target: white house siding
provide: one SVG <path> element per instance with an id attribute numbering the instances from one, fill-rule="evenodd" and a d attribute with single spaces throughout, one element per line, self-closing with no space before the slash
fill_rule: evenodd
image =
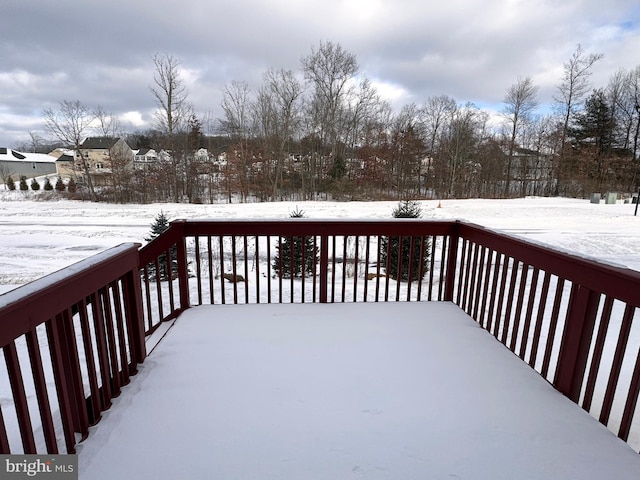
<path id="1" fill-rule="evenodd" d="M 29 178 L 57 173 L 56 172 L 56 158 L 45 154 L 23 153 L 4 148 L 0 148 L 0 172 L 4 175 L 11 175 L 14 180 L 18 179 L 22 176 Z"/>

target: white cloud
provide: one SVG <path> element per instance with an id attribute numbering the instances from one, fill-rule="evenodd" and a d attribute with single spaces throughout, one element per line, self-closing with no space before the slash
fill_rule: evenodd
<path id="1" fill-rule="evenodd" d="M 138 128 L 145 127 L 148 123 L 143 119 L 143 115 L 138 111 L 129 111 L 120 115 L 119 118 L 120 121 L 125 124 L 131 125 Z"/>
<path id="2" fill-rule="evenodd" d="M 400 0 L 391 3 L 380 0 L 314 0 L 259 2 L 255 0 L 238 0 L 221 4 L 189 0 L 158 0 L 152 3 L 117 0 L 89 5 L 79 0 L 51 3 L 34 0 L 3 0 L 3 28 L 0 32 L 0 103 L 11 115 L 2 118 L 0 144 L 10 142 L 12 132 L 21 128 L 18 116 L 28 119 L 64 99 L 79 100 L 91 106 L 101 104 L 106 110 L 125 117 L 131 112 L 139 112 L 144 122 L 155 105 L 148 89 L 153 80 L 152 54 L 166 52 L 182 60 L 182 76 L 196 110 L 218 116 L 222 87 L 233 80 L 243 80 L 254 86 L 259 84 L 262 73 L 270 67 L 300 70 L 300 59 L 322 40 L 341 44 L 346 50 L 357 55 L 363 74 L 374 80 L 380 93 L 398 107 L 406 100 L 421 104 L 428 96 L 451 95 L 460 102 L 471 101 L 480 104 L 497 104 L 518 77 L 531 76 L 540 87 L 540 100 L 547 103 L 562 75 L 562 66 L 580 42 L 588 52 L 604 53 L 605 57 L 593 70 L 593 85 L 605 86 L 610 75 L 620 68 L 630 69 L 640 64 L 640 10 L 636 0 L 611 0 L 604 8 L 599 0 L 507 0 L 427 2 L 420 0 Z M 66 25 L 63 33 L 56 25 Z"/>

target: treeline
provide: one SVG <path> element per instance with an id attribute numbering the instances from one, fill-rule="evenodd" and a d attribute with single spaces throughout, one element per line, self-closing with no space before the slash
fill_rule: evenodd
<path id="1" fill-rule="evenodd" d="M 396 113 L 359 69 L 356 57 L 337 44 L 326 41 L 302 58 L 299 72 L 273 68 L 265 73 L 260 87 L 253 89 L 244 81 L 233 81 L 224 88 L 222 104 L 224 116 L 213 121 L 196 115 L 180 76 L 179 61 L 170 55 L 154 56 L 155 73 L 151 89 L 157 104 L 156 129 L 125 136 L 131 148 L 147 147 L 170 152 L 171 158 L 142 171 L 127 173 L 113 185 L 131 201 L 232 201 L 334 198 L 339 199 L 360 199 L 504 197 L 527 195 L 585 196 L 592 192 L 635 191 L 639 184 L 638 143 L 640 128 L 640 68 L 613 73 L 607 86 L 595 88 L 590 84 L 591 68 L 603 56 L 584 52 L 579 45 L 566 64 L 556 90 L 554 114 L 539 115 L 538 89 L 529 78 L 519 78 L 505 93 L 500 127 L 491 122 L 489 113 L 468 102 L 463 104 L 448 96 L 432 96 L 420 104 L 408 104 Z M 214 155 L 206 160 L 193 155 L 201 147 Z"/>

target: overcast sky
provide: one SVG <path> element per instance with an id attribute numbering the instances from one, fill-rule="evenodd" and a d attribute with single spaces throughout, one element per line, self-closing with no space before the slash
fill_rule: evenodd
<path id="1" fill-rule="evenodd" d="M 322 41 L 337 43 L 357 57 L 361 70 L 396 108 L 410 102 L 421 104 L 430 96 L 449 95 L 461 103 L 469 101 L 487 110 L 499 111 L 507 89 L 520 78 L 531 76 L 540 89 L 539 100 L 544 104 L 551 104 L 554 91 L 562 78 L 563 66 L 580 43 L 586 53 L 602 53 L 605 57 L 593 68 L 593 87 L 605 87 L 611 75 L 619 69 L 631 69 L 640 65 L 640 1 L 631 0 L 446 0 L 437 2 L 426 0 L 234 0 L 210 2 L 205 0 L 0 0 L 0 146 L 10 146 L 29 139 L 29 131 L 44 136 L 42 110 L 65 100 L 78 100 L 90 107 L 98 105 L 118 116 L 127 131 L 152 127 L 154 100 L 148 88 L 153 82 L 152 54 L 171 54 L 182 62 L 182 77 L 189 90 L 189 98 L 199 115 L 221 116 L 220 105 L 223 86 L 236 79 L 257 86 L 264 71 L 270 67 L 300 70 L 300 60 Z"/>

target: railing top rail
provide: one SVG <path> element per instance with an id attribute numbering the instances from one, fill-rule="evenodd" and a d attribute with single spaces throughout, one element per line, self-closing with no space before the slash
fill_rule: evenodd
<path id="1" fill-rule="evenodd" d="M 457 222 L 449 221 L 414 219 L 392 219 L 388 220 L 370 219 L 329 219 L 287 218 L 283 219 L 216 219 L 176 220 L 171 223 L 168 230 L 143 247 L 140 252 L 141 266 L 146 264 L 165 251 L 182 238 L 189 236 L 288 236 L 345 235 L 349 236 L 405 235 L 449 235 L 454 234 Z"/>
<path id="2" fill-rule="evenodd" d="M 109 282 L 138 267 L 138 252 L 140 243 L 126 243 L 97 254 L 0 296 L 0 348 L 50 318 L 52 312 L 60 312 L 99 289 Z"/>
<path id="3" fill-rule="evenodd" d="M 231 230 L 252 230 L 257 235 L 285 235 L 312 232 L 316 235 L 320 234 L 331 235 L 376 235 L 403 231 L 417 235 L 446 234 L 452 233 L 456 225 L 455 221 L 431 220 L 408 218 L 398 218 L 385 220 L 375 219 L 285 218 L 287 219 L 225 220 L 189 220 L 183 221 L 188 234 L 203 229 L 215 231 L 216 233 Z"/>
<path id="4" fill-rule="evenodd" d="M 457 222 L 450 220 L 406 219 L 328 219 L 288 218 L 286 219 L 226 220 L 190 220 L 182 221 L 187 235 L 201 234 L 222 235 L 226 234 L 269 235 L 350 235 L 445 235 L 452 234 L 455 230 Z"/>
<path id="5" fill-rule="evenodd" d="M 460 222 L 459 235 L 464 239 L 489 247 L 495 251 L 516 259 L 524 263 L 588 288 L 596 292 L 605 294 L 623 301 L 636 307 L 640 307 L 640 272 L 624 267 L 617 266 L 556 249 L 552 247 L 492 230 L 481 226 L 468 223 Z"/>

